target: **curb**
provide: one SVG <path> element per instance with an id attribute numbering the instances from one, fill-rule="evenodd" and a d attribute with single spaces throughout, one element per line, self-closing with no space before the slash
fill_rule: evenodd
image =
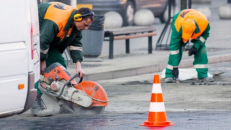
<path id="1" fill-rule="evenodd" d="M 114 79 L 124 77 L 134 76 L 139 75 L 151 73 L 160 72 L 167 67 L 167 63 L 159 63 L 161 64 L 157 64 L 146 66 L 145 66 L 134 68 L 125 69 L 112 71 L 100 73 L 91 74 L 87 75 L 85 75 L 84 80 L 93 80 L 91 81 L 99 80 L 103 80 Z M 207 64 L 212 64 L 216 63 L 227 62 L 231 61 L 231 54 L 227 54 L 229 55 L 213 56 L 208 56 L 208 59 L 209 63 Z M 187 60 L 182 60 L 179 66 L 181 67 L 179 68 L 186 68 L 193 67 L 193 65 L 192 63 L 194 59 L 185 59 Z"/>

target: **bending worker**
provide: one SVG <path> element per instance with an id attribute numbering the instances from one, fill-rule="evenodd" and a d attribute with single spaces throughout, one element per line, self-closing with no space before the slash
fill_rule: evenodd
<path id="1" fill-rule="evenodd" d="M 173 18 L 172 27 L 172 31 L 169 49 L 170 49 L 170 52 L 169 59 L 165 74 L 166 75 L 165 82 L 167 83 L 171 83 L 176 82 L 174 81 L 178 79 L 179 72 L 178 67 L 182 57 L 183 49 L 190 39 L 193 44 L 192 48 L 188 51 L 188 55 L 190 56 L 194 55 L 194 60 L 193 64 L 196 69 L 197 73 L 198 79 L 203 82 L 210 82 L 214 81 L 214 79 L 210 77 L 208 77 L 208 68 L 205 66 L 208 64 L 208 60 L 207 55 L 205 43 L 207 39 L 209 36 L 210 26 L 208 21 L 205 15 L 198 11 L 193 9 L 185 9 L 176 14 Z"/>
<path id="2" fill-rule="evenodd" d="M 67 47 L 69 47 L 71 57 L 76 66 L 76 74 L 78 74 L 81 79 L 85 74 L 81 66 L 81 61 L 83 60 L 82 53 L 82 44 L 80 41 L 82 37 L 81 32 L 83 30 L 88 29 L 88 28 L 94 20 L 94 13 L 90 9 L 86 8 L 81 8 L 77 11 L 74 7 L 58 2 L 52 2 L 50 3 L 45 3 L 39 4 L 38 8 L 39 14 L 40 36 L 40 70 L 43 75 L 44 69 L 53 63 L 58 62 L 66 68 L 65 60 L 62 54 Z M 42 92 L 38 88 L 39 83 L 35 83 L 35 87 L 38 91 L 36 100 L 31 109 L 31 113 L 35 116 L 47 116 L 52 115 L 51 111 L 47 109 L 41 98 Z"/>

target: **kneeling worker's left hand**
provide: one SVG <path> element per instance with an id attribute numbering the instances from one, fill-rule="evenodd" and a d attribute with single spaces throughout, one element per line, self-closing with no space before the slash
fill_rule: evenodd
<path id="1" fill-rule="evenodd" d="M 194 54 L 194 56 L 197 52 L 197 50 L 193 45 L 192 48 L 188 51 L 188 55 L 191 56 Z"/>

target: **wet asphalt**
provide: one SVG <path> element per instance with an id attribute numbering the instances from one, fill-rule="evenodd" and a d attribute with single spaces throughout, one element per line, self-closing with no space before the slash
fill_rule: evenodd
<path id="1" fill-rule="evenodd" d="M 108 82 L 105 88 L 112 105 L 117 105 L 116 107 L 117 111 L 106 108 L 105 112 L 102 114 L 94 117 L 78 116 L 70 114 L 56 114 L 50 117 L 33 117 L 27 114 L 19 115 L 13 115 L 15 116 L 0 119 L 0 130 L 231 130 L 231 115 L 230 102 L 226 107 L 222 100 L 217 102 L 224 105 L 219 107 L 217 103 L 211 104 L 204 104 L 207 105 L 204 110 L 193 110 L 187 109 L 183 111 L 167 111 L 167 119 L 176 125 L 172 126 L 164 127 L 151 127 L 139 126 L 148 119 L 148 111 L 143 110 L 141 111 L 128 111 L 134 106 L 130 105 L 125 106 L 127 99 L 124 100 L 117 104 L 113 104 L 112 98 L 117 98 L 117 96 L 123 96 L 124 94 L 117 86 Z M 210 67 L 209 71 L 213 74 L 223 72 L 226 72 L 222 74 L 215 77 L 216 82 L 222 82 L 231 83 L 231 62 L 226 62 L 217 64 L 209 65 Z M 143 89 L 139 91 L 150 94 L 151 82 L 142 82 L 138 81 L 136 82 L 126 82 L 122 83 L 119 87 L 134 88 L 134 84 L 139 85 L 143 87 L 150 86 L 148 89 Z M 166 105 L 166 109 L 168 109 L 171 103 L 166 102 L 170 99 L 165 95 Z M 225 95 L 226 93 L 227 100 L 230 99 L 231 91 L 226 91 Z M 216 85 L 216 88 L 223 87 L 225 85 Z M 214 110 L 210 108 L 210 110 L 205 109 L 209 106 L 209 107 L 213 106 Z M 230 90 L 231 85 L 227 84 L 226 87 Z M 149 102 L 147 102 L 145 106 L 148 109 Z M 193 81 L 188 81 L 184 84 L 189 84 Z M 138 93 L 138 90 L 133 90 L 134 93 Z M 167 86 L 162 90 L 168 90 Z M 178 110 L 181 108 L 181 104 L 179 104 Z M 134 97 L 138 97 L 140 95 L 134 95 Z M 133 92 L 125 91 L 128 93 L 132 93 Z M 185 106 L 189 106 L 190 102 Z M 224 109 L 220 110 L 222 108 L 215 109 L 221 107 Z M 202 84 L 201 87 L 205 87 Z M 178 103 L 183 103 L 181 102 L 175 102 Z"/>
<path id="2" fill-rule="evenodd" d="M 124 95 L 128 92 L 129 88 L 137 88 L 134 86 L 134 82 L 129 82 L 120 84 L 120 88 L 124 86 L 124 90 L 119 89 L 115 84 L 111 85 L 109 82 L 105 88 L 109 98 L 109 100 L 112 99 L 109 107 L 100 115 L 92 117 L 82 116 L 78 116 L 70 114 L 56 114 L 50 117 L 34 117 L 30 115 L 26 114 L 20 115 L 16 115 L 11 117 L 0 119 L 0 130 L 197 130 L 231 130 L 231 110 L 229 106 L 230 89 L 231 85 L 225 85 L 227 92 L 224 96 L 228 99 L 227 106 L 223 104 L 222 108 L 219 108 L 218 103 L 222 104 L 222 100 L 215 103 L 211 102 L 206 104 L 205 101 L 205 106 L 201 105 L 200 107 L 206 108 L 202 110 L 191 109 L 193 110 L 187 109 L 180 111 L 168 111 L 166 112 L 168 120 L 175 124 L 174 126 L 162 127 L 151 127 L 139 126 L 148 119 L 148 111 L 143 110 L 141 111 L 137 110 L 133 110 L 131 105 L 125 105 L 128 100 L 124 99 L 121 103 L 114 104 L 112 100 L 118 98 Z M 231 82 L 230 77 L 231 79 L 231 62 L 222 63 L 209 65 L 210 71 L 211 73 L 226 72 L 216 77 L 215 80 L 221 82 Z M 134 95 L 138 94 L 136 96 L 130 98 L 140 97 L 139 92 L 146 93 L 151 87 L 147 88 L 140 91 L 136 90 L 133 91 Z M 152 85 L 148 82 L 135 82 L 136 86 L 149 86 Z M 168 108 L 171 108 L 171 103 L 167 102 L 166 104 Z M 216 88 L 223 87 L 224 89 L 224 85 L 216 85 L 215 84 Z M 178 108 L 176 104 L 173 108 L 177 108 L 180 109 L 181 105 L 180 103 Z M 167 92 L 166 86 L 163 84 L 165 92 Z M 117 110 L 109 108 L 114 107 L 115 105 Z M 167 101 L 171 100 L 166 96 L 165 96 Z M 189 109 L 190 105 L 185 104 Z M 183 84 L 188 84 L 191 82 L 187 82 Z M 145 106 L 148 107 L 148 101 Z M 175 104 L 182 102 L 173 102 Z M 129 111 L 130 108 L 133 111 Z M 139 98 L 142 100 L 142 97 Z"/>
<path id="3" fill-rule="evenodd" d="M 175 124 L 174 126 L 162 127 L 150 127 L 140 126 L 143 122 L 147 120 L 147 113 L 140 113 L 118 114 L 105 114 L 94 117 L 82 117 L 70 115 L 66 114 L 67 115 L 58 115 L 50 117 L 33 119 L 31 118 L 33 117 L 21 119 L 1 119 L 0 122 L 1 130 L 197 130 L 229 130 L 231 127 L 231 112 L 193 112 L 187 111 L 189 112 L 171 112 L 167 113 L 168 115 L 168 120 Z"/>

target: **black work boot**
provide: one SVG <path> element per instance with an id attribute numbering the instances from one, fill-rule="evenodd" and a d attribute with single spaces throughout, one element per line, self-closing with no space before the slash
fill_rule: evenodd
<path id="1" fill-rule="evenodd" d="M 174 83 L 174 79 L 172 77 L 169 77 L 165 78 L 165 83 Z"/>
<path id="2" fill-rule="evenodd" d="M 212 77 L 205 77 L 198 80 L 201 82 L 214 82 L 214 78 Z"/>
<path id="3" fill-rule="evenodd" d="M 52 115 L 52 111 L 50 110 L 48 110 L 41 97 L 41 94 L 37 94 L 36 100 L 35 101 L 33 105 L 30 110 L 32 115 L 42 117 L 50 116 Z"/>

